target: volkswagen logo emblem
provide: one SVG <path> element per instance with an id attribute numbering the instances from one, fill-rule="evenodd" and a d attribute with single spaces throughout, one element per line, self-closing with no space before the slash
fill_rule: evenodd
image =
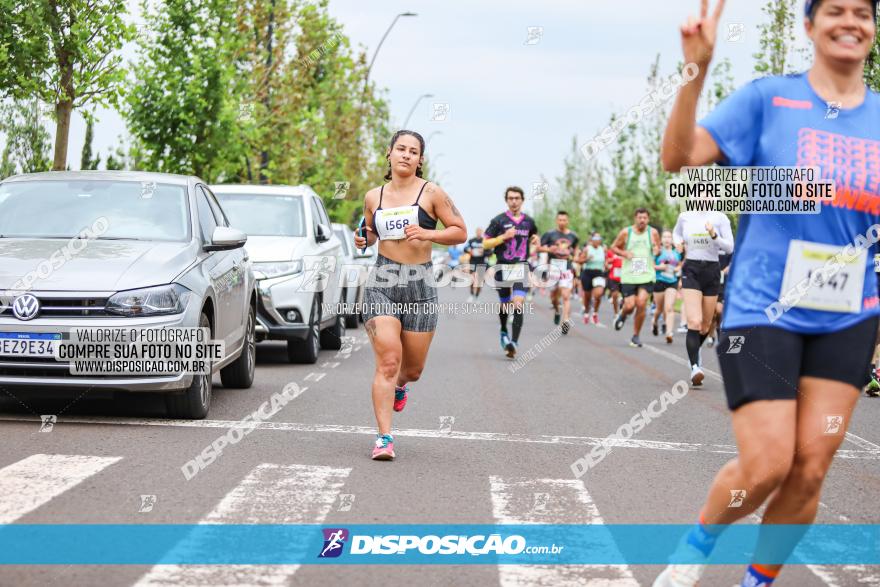
<path id="1" fill-rule="evenodd" d="M 20 320 L 27 321 L 37 317 L 40 310 L 40 304 L 38 299 L 32 294 L 25 294 L 16 298 L 13 302 L 12 307 L 14 316 Z"/>

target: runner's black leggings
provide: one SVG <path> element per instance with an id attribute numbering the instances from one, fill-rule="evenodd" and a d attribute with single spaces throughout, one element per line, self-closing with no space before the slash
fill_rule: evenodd
<path id="1" fill-rule="evenodd" d="M 513 335 L 512 340 L 517 343 L 519 338 L 524 321 L 524 308 L 513 311 Z M 504 307 L 503 303 L 499 315 L 502 332 L 507 332 L 507 323 L 509 314 Z"/>

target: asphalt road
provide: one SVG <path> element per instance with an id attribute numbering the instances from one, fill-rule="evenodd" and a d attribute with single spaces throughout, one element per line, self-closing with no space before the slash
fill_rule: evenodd
<path id="1" fill-rule="evenodd" d="M 349 343 L 343 351 L 323 351 L 316 366 L 288 365 L 280 343 L 259 344 L 256 382 L 251 390 L 225 390 L 216 379 L 214 400 L 208 421 L 167 421 L 160 397 L 142 396 L 111 399 L 18 394 L 0 399 L 0 523 L 318 523 L 334 526 L 363 523 L 692 523 L 715 471 L 732 456 L 734 443 L 714 353 L 704 349 L 707 380 L 578 480 L 570 464 L 688 374 L 681 334 L 672 346 L 644 331 L 645 349 L 628 348 L 629 323 L 622 332 L 581 323 L 515 371 L 499 348 L 497 316 L 489 314 L 443 315 L 422 379 L 413 385 L 407 409 L 395 417 L 395 462 L 382 463 L 369 460 L 375 425 L 369 398 L 374 358 L 363 328 L 348 331 Z M 309 566 L 234 567 L 62 566 L 0 566 L 0 586 L 180 585 L 552 585 L 650 585 L 660 566 L 601 567 L 417 566 Z M 880 482 L 880 399 L 862 398 L 847 438 L 825 484 L 818 522 L 879 523 Z M 231 447 L 188 482 L 180 467 L 238 421 L 293 381 L 304 390 L 271 419 Z M 792 566 L 784 570 L 776 585 L 880 585 L 878 567 Z M 536 296 L 521 339 L 521 355 L 554 329 L 547 298 Z M 743 566 L 709 568 L 703 584 L 729 587 L 741 580 Z M 59 415 L 51 432 L 40 431 L 40 414 Z M 466 291 L 442 291 L 441 302 L 464 302 Z M 485 289 L 478 302 L 496 302 L 495 293 Z M 611 325 L 611 314 L 607 303 L 601 312 L 604 325 Z"/>

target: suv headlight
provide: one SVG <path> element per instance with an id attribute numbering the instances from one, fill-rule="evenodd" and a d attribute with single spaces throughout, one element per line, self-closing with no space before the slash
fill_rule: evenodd
<path id="1" fill-rule="evenodd" d="M 302 260 L 297 260 L 286 262 L 259 262 L 253 263 L 253 269 L 255 278 L 260 279 L 269 279 L 289 275 L 293 275 L 303 271 L 303 264 Z"/>
<path id="2" fill-rule="evenodd" d="M 138 316 L 151 316 L 180 313 L 184 311 L 188 300 L 192 292 L 178 284 L 170 284 L 161 286 L 118 292 L 108 299 L 105 309 L 108 313 L 131 317 Z"/>

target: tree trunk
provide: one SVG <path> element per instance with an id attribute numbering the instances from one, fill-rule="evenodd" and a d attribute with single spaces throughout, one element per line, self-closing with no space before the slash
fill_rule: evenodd
<path id="1" fill-rule="evenodd" d="M 56 106 L 56 132 L 54 158 L 53 170 L 58 171 L 66 170 L 67 166 L 67 158 L 70 123 L 72 111 L 72 101 L 68 100 L 60 101 Z"/>
<path id="2" fill-rule="evenodd" d="M 59 67 L 61 74 L 60 86 L 61 90 L 60 98 L 55 107 L 56 121 L 56 137 L 53 170 L 58 171 L 66 170 L 70 125 L 71 118 L 75 97 L 73 83 L 73 66 L 71 62 L 71 57 L 67 52 L 62 50 L 58 55 Z"/>

